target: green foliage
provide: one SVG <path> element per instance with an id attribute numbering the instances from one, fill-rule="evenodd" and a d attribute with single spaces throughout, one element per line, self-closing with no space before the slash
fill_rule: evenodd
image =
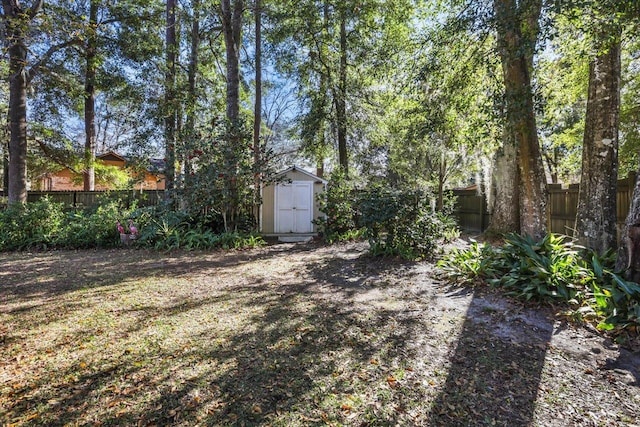
<path id="1" fill-rule="evenodd" d="M 356 224 L 356 206 L 354 202 L 354 185 L 347 177 L 342 169 L 338 168 L 331 173 L 326 191 L 319 194 L 319 204 L 320 210 L 326 216 L 315 221 L 318 225 L 319 230 L 329 242 L 350 239 L 345 237 L 357 229 Z"/>
<path id="2" fill-rule="evenodd" d="M 196 221 L 186 213 L 167 210 L 160 207 L 153 207 L 136 209 L 135 203 L 129 205 L 129 199 L 106 196 L 95 209 L 82 210 L 78 209 L 65 211 L 62 204 L 51 202 L 47 197 L 28 204 L 14 204 L 0 212 L 0 251 L 15 250 L 63 248 L 69 249 L 118 247 L 122 245 L 115 223 L 119 221 L 126 227 L 127 219 L 132 219 L 139 230 L 138 239 L 133 241 L 134 246 L 164 250 L 181 249 L 185 250 L 208 249 L 234 249 L 263 246 L 265 241 L 258 235 L 234 232 L 230 233 L 220 233 L 207 226 L 204 222 L 207 218 Z"/>
<path id="3" fill-rule="evenodd" d="M 358 205 L 360 216 L 359 223 L 365 230 L 364 234 L 371 246 L 372 253 L 376 255 L 397 255 L 407 259 L 421 259 L 432 255 L 439 244 L 444 240 L 457 237 L 457 228 L 454 220 L 440 212 L 434 212 L 426 195 L 419 191 L 402 191 L 380 188 L 374 188 L 363 192 L 360 196 Z"/>
<path id="4" fill-rule="evenodd" d="M 583 309 L 581 313 L 588 315 L 595 314 L 597 319 L 602 319 L 598 325 L 599 329 L 610 330 L 619 325 L 640 324 L 640 286 L 636 283 L 627 281 L 613 270 L 615 260 L 613 256 L 606 256 L 601 259 L 597 255 L 593 254 L 590 260 L 590 266 L 594 274 L 595 279 L 591 284 L 591 290 L 586 301 L 587 310 Z"/>
<path id="5" fill-rule="evenodd" d="M 263 246 L 265 242 L 260 235 L 235 232 L 218 232 L 207 225 L 208 218 L 195 219 L 185 212 L 174 211 L 156 207 L 137 210 L 134 214 L 134 219 L 139 226 L 140 234 L 136 244 L 140 246 L 153 248 L 157 250 L 196 250 L 225 249 L 237 249 Z"/>
<path id="6" fill-rule="evenodd" d="M 47 197 L 36 202 L 27 204 L 10 204 L 6 210 L 0 212 L 0 250 L 46 249 L 54 246 L 63 226 L 64 212 L 61 204 L 52 202 Z"/>
<path id="7" fill-rule="evenodd" d="M 243 231 L 247 232 L 255 228 L 254 222 L 246 220 L 252 217 L 250 209 L 254 201 L 253 183 L 256 170 L 265 171 L 262 165 L 254 165 L 251 153 L 251 136 L 244 126 L 233 126 L 226 122 L 222 121 L 201 138 L 191 141 L 187 156 L 190 166 L 182 193 L 189 215 L 196 216 L 207 214 L 217 216 L 221 221 L 224 232 Z"/>
<path id="8" fill-rule="evenodd" d="M 609 330 L 622 325 L 640 324 L 640 285 L 625 280 L 613 270 L 614 258 L 611 254 L 602 258 L 569 241 L 567 237 L 550 234 L 538 241 L 522 236 L 512 234 L 505 237 L 504 245 L 499 247 L 473 242 L 467 250 L 455 249 L 437 263 L 441 272 L 448 278 L 460 283 L 485 283 L 504 289 L 507 294 L 526 300 L 564 304 L 568 306 L 572 317 L 597 323 L 599 328 Z"/>
<path id="9" fill-rule="evenodd" d="M 116 231 L 116 222 L 119 221 L 125 224 L 125 219 L 130 218 L 135 208 L 126 208 L 122 200 L 112 200 L 101 204 L 93 210 L 75 210 L 68 213 L 65 224 L 56 243 L 58 247 L 73 248 L 87 248 L 96 247 L 100 248 L 113 247 L 120 243 L 118 235 Z"/>

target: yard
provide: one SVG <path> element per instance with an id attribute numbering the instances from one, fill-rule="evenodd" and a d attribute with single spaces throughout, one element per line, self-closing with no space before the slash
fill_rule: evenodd
<path id="1" fill-rule="evenodd" d="M 0 254 L 0 421 L 7 426 L 38 425 L 294 425 L 420 425 L 591 426 L 640 425 L 640 354 L 623 349 L 587 328 L 571 326 L 545 308 L 531 309 L 497 295 L 494 291 L 452 287 L 435 279 L 432 265 L 368 257 L 365 244 L 355 243 L 343 245 L 283 244 L 245 251 L 171 254 L 129 249 Z"/>

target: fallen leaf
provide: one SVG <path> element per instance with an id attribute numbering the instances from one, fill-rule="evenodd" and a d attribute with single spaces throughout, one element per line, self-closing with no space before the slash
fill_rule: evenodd
<path id="1" fill-rule="evenodd" d="M 397 381 L 395 377 L 391 375 L 389 375 L 386 379 L 386 380 L 388 384 L 391 388 L 395 388 L 398 386 Z"/>
<path id="2" fill-rule="evenodd" d="M 258 405 L 254 405 L 252 408 L 252 413 L 255 414 L 261 414 L 262 412 L 262 410 L 260 406 Z"/>

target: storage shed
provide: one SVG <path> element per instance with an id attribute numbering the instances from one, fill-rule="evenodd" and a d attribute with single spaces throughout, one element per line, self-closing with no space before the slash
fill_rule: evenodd
<path id="1" fill-rule="evenodd" d="M 317 233 L 317 227 L 312 221 L 325 215 L 319 209 L 317 197 L 326 187 L 327 181 L 296 166 L 293 166 L 277 174 L 277 183 L 263 186 L 262 193 L 261 232 L 266 235 L 272 235 L 313 234 Z"/>

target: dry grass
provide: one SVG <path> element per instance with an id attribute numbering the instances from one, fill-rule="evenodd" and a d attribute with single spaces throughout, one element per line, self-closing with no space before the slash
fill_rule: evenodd
<path id="1" fill-rule="evenodd" d="M 342 246 L 282 245 L 242 252 L 164 254 L 132 250 L 0 254 L 0 417 L 5 425 L 393 425 L 628 425 L 638 421 L 640 393 L 635 384 L 637 372 L 626 365 L 639 359 L 582 330 L 565 329 L 544 313 L 525 310 L 499 297 L 446 288 L 430 279 L 429 265 L 368 258 L 358 243 Z M 612 357 L 617 366 L 605 366 Z"/>

